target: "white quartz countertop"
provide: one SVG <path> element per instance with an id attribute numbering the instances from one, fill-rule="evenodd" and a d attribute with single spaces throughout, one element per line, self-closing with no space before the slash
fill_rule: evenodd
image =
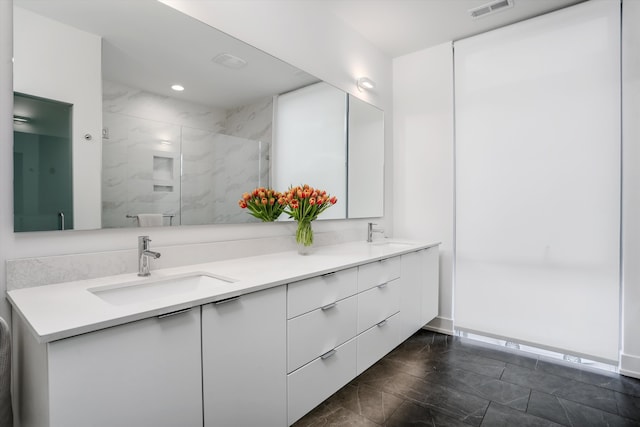
<path id="1" fill-rule="evenodd" d="M 49 342 L 150 317 L 157 316 L 305 279 L 311 277 L 438 245 L 439 243 L 412 242 L 404 241 L 400 245 L 392 242 L 388 244 L 374 244 L 359 242 L 317 247 L 312 254 L 304 256 L 292 251 L 171 268 L 154 270 L 152 265 L 151 277 L 141 278 L 135 273 L 8 291 L 8 299 L 17 313 L 25 320 L 39 342 Z M 191 275 L 199 273 L 232 279 L 232 283 L 225 283 L 221 286 L 197 288 L 188 292 L 156 297 L 141 301 L 110 303 L 91 291 L 110 287 L 146 285 L 171 278 Z"/>

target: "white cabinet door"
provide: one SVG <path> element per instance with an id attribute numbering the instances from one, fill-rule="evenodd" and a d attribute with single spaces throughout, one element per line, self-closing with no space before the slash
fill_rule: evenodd
<path id="1" fill-rule="evenodd" d="M 357 322 L 357 299 L 355 295 L 338 302 L 302 315 L 288 321 L 287 328 L 288 352 L 288 366 L 287 373 L 294 370 L 351 339 L 356 336 Z"/>
<path id="2" fill-rule="evenodd" d="M 202 426 L 201 360 L 200 337 L 200 308 L 196 307 L 184 312 L 160 318 L 151 318 L 58 341 L 48 344 L 50 405 L 50 427 L 101 426 Z"/>
<path id="3" fill-rule="evenodd" d="M 401 256 L 401 290 L 400 310 L 401 318 L 400 333 L 401 341 L 403 341 L 432 320 L 438 315 L 439 281 L 439 247 L 435 246 L 430 248 L 406 254 Z"/>
<path id="4" fill-rule="evenodd" d="M 423 268 L 421 264 L 424 251 L 420 251 L 401 255 L 401 288 L 400 311 L 401 318 L 400 325 L 400 336 L 402 342 L 409 337 L 424 325 L 422 322 L 422 290 Z"/>
<path id="5" fill-rule="evenodd" d="M 352 339 L 333 350 L 288 375 L 288 425 L 292 424 L 345 385 L 356 376 L 357 350 L 356 339 Z M 259 427 L 265 424 L 252 424 Z M 232 424 L 239 426 L 243 424 Z"/>
<path id="6" fill-rule="evenodd" d="M 383 284 L 400 277 L 401 269 L 401 264 L 400 257 L 393 257 L 380 260 L 374 262 L 362 265 L 358 267 L 358 293 L 379 285 Z"/>
<path id="7" fill-rule="evenodd" d="M 289 319 L 328 305 L 356 294 L 358 273 L 357 268 L 351 268 L 345 270 L 334 272 L 292 283 L 288 285 L 287 294 L 287 311 Z"/>
<path id="8" fill-rule="evenodd" d="M 420 252 L 422 257 L 423 278 L 422 287 L 422 317 L 421 324 L 425 325 L 438 316 L 439 310 L 439 246 L 435 246 Z"/>
<path id="9" fill-rule="evenodd" d="M 220 426 L 283 426 L 287 424 L 286 396 L 286 286 L 281 286 L 245 295 L 238 298 L 202 306 L 202 335 L 204 422 L 205 427 Z"/>
<path id="10" fill-rule="evenodd" d="M 367 290 L 358 294 L 358 304 L 357 333 L 359 334 L 386 319 L 399 311 L 400 307 L 399 299 L 400 301 L 401 285 L 400 278 Z"/>
<path id="11" fill-rule="evenodd" d="M 400 313 L 396 313 L 383 321 L 372 327 L 358 336 L 357 341 L 357 375 L 359 375 L 383 357 L 399 344 Z"/>

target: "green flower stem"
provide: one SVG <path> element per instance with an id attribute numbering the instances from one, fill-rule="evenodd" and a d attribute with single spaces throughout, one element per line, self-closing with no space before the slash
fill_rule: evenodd
<path id="1" fill-rule="evenodd" d="M 298 222 L 296 234 L 296 242 L 305 246 L 311 246 L 313 243 L 313 232 L 312 228 L 311 221 L 306 220 L 302 220 Z"/>

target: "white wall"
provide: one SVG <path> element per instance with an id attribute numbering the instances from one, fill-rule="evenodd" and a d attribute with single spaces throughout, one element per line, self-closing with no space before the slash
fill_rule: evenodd
<path id="1" fill-rule="evenodd" d="M 14 12 L 15 29 L 14 44 L 14 91 L 72 104 L 72 138 L 74 222 L 74 229 L 88 229 L 99 228 L 101 223 L 101 201 L 100 192 L 102 107 L 101 102 L 101 39 L 96 35 L 84 32 L 38 15 L 24 9 L 16 8 Z M 85 133 L 92 135 L 93 139 L 87 142 L 84 137 Z M 59 46 L 67 46 L 61 50 Z"/>
<path id="2" fill-rule="evenodd" d="M 396 58 L 393 62 L 394 160 L 394 230 L 396 236 L 442 242 L 440 249 L 440 279 L 439 316 L 429 325 L 435 329 L 452 334 L 453 270 L 454 219 L 453 64 L 453 52 L 451 43 L 445 43 L 435 47 Z"/>
<path id="3" fill-rule="evenodd" d="M 640 116 L 640 28 L 637 24 L 640 20 L 640 1 L 624 1 L 623 6 L 622 74 L 623 80 L 623 191 L 622 214 L 623 219 L 622 234 L 623 273 L 622 334 L 622 351 L 619 370 L 625 374 L 640 378 L 640 263 L 640 192 L 640 124 L 638 120 Z"/>
<path id="4" fill-rule="evenodd" d="M 284 2 L 256 2 L 201 1 L 190 4 L 209 10 L 212 23 L 231 35 L 244 40 L 347 91 L 356 92 L 355 75 L 361 73 L 368 75 L 378 83 L 378 92 L 369 95 L 369 100 L 391 114 L 391 60 L 333 16 L 313 14 L 313 10 L 295 6 L 293 1 L 289 9 Z M 5 275 L 5 259 L 136 248 L 139 229 L 57 232 L 13 233 L 12 172 L 12 121 L 10 117 L 12 109 L 12 3 L 7 1 L 0 1 L 0 84 L 0 202 L 0 294 L 6 290 Z M 292 224 L 253 224 L 247 225 L 194 226 L 171 229 L 148 229 L 156 247 L 169 245 L 293 235 Z M 314 225 L 315 232 L 351 230 L 362 231 L 362 240 L 366 237 L 366 220 L 320 221 Z M 387 129 L 387 153 L 391 155 L 390 135 L 391 125 Z M 0 307 L 0 316 L 8 317 L 8 307 L 6 303 Z M 390 193 L 390 179 L 386 181 L 387 197 Z M 390 208 L 387 202 L 387 214 Z"/>

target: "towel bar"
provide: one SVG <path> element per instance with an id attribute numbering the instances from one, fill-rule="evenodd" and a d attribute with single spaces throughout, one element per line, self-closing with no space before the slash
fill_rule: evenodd
<path id="1" fill-rule="evenodd" d="M 175 216 L 175 214 L 163 214 L 161 215 L 165 218 L 169 218 L 169 223 L 170 227 L 172 225 L 172 221 Z M 138 217 L 138 215 L 132 215 L 126 214 L 126 218 L 137 219 Z"/>

